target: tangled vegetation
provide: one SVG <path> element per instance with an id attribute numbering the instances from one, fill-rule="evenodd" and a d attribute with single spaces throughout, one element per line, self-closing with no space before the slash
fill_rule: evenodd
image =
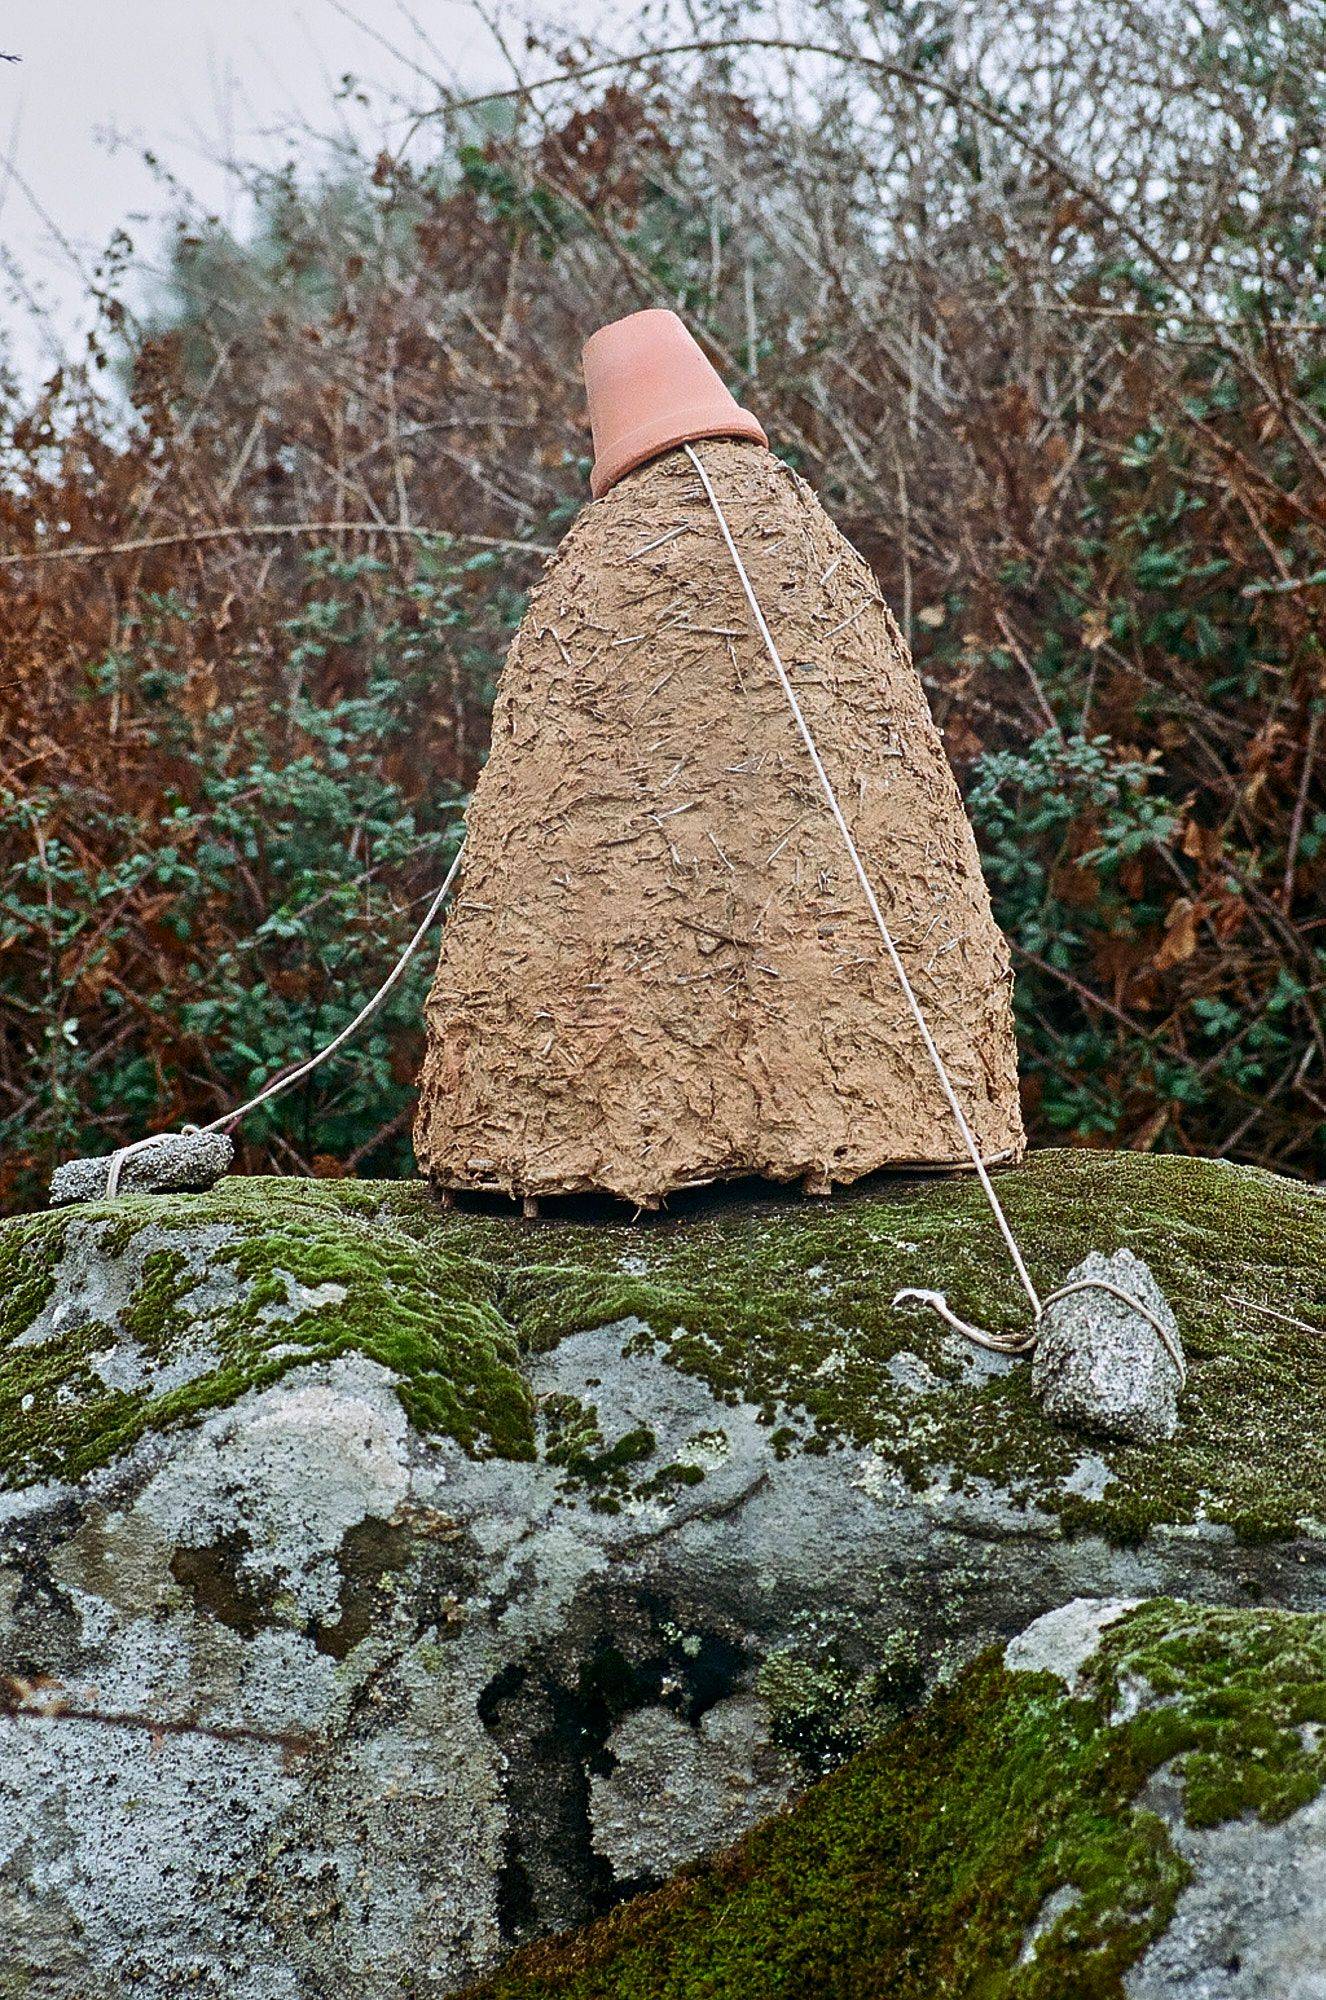
<path id="1" fill-rule="evenodd" d="M 495 674 L 538 565 L 586 494 L 587 437 L 576 356 L 592 325 L 643 304 L 674 304 L 874 567 L 907 632 L 976 822 L 999 917 L 1013 941 L 1030 1127 L 1086 1144 L 1216 1153 L 1315 1176 L 1326 1139 L 1326 699 L 1320 629 L 1326 581 L 1326 267 L 1320 209 L 1326 20 L 1303 0 L 1215 0 L 1203 9 L 1102 0 L 893 7 L 834 0 L 768 18 L 699 1 L 624 54 L 528 43 L 528 74 L 479 106 L 424 87 L 410 127 L 374 158 L 340 147 L 279 175 L 236 166 L 258 218 L 242 241 L 184 208 L 152 317 L 129 311 L 132 246 L 111 246 L 88 360 L 29 395 L 0 387 L 0 1201 L 28 1205 L 55 1159 L 221 1110 L 341 1027 L 376 984 L 443 870 L 483 751 Z M 249 1123 L 242 1165 L 288 1172 L 406 1172 L 411 1087 L 421 1050 L 422 963 L 358 1050 Z M 98 391 L 118 376 L 130 409 Z"/>

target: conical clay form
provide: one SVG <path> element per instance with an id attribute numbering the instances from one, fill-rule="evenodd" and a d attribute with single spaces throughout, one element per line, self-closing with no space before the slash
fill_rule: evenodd
<path id="1" fill-rule="evenodd" d="M 440 1185 L 529 1195 L 596 1189 L 645 1204 L 687 1185 L 741 1175 L 844 1183 L 878 1168 L 967 1163 L 968 1159 L 812 771 L 693 465 L 679 448 L 628 474 L 580 517 L 546 570 L 510 652 L 496 706 L 492 752 L 470 808 L 467 854 L 427 1012 L 429 1039 L 415 1139 L 420 1166 Z M 987 1158 L 1022 1153 L 1007 948 L 993 920 L 971 832 L 908 651 L 871 574 L 800 479 L 757 443 L 710 439 L 698 445 L 968 1119 Z"/>

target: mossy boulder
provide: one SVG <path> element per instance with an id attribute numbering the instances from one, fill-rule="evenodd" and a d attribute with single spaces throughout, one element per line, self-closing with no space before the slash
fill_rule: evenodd
<path id="1" fill-rule="evenodd" d="M 405 1235 L 392 1221 L 394 1188 L 361 1184 L 230 1179 L 201 1196 L 138 1195 L 13 1221 L 0 1226 L 0 1473 L 6 1486 L 80 1475 L 115 1458 L 147 1434 L 165 1431 L 307 1363 L 357 1351 L 394 1371 L 407 1413 L 422 1432 L 444 1431 L 476 1450 L 520 1457 L 533 1451 L 530 1397 L 516 1367 L 515 1339 L 491 1302 L 488 1274 L 438 1240 Z"/>
<path id="2" fill-rule="evenodd" d="M 1161 1599 L 1138 1608 L 1080 1602 L 1048 1616 L 1005 1650 L 992 1649 L 871 1749 L 733 1847 L 577 1934 L 530 1946 L 469 2000 L 753 2000 L 814 1993 L 818 2000 L 932 2000 L 935 1994 L 1045 2000 L 1158 2000 L 1164 1995 L 1306 1996 L 1319 1990 L 1326 1959 L 1326 1617 L 1256 1611 L 1214 1611 Z"/>
<path id="3" fill-rule="evenodd" d="M 1134 1540 L 1156 1523 L 1222 1523 L 1249 1540 L 1326 1529 L 1326 1436 L 1316 1418 L 1326 1392 L 1326 1195 L 1260 1171 L 1211 1161 L 1046 1151 L 1000 1179 L 1001 1198 L 1045 1290 L 1094 1248 L 1129 1247 L 1149 1261 L 1179 1317 L 1192 1368 L 1180 1438 L 1162 1449 L 1106 1448 L 1110 1478 L 1099 1495 L 1073 1489 L 1083 1440 L 1046 1422 L 1030 1397 L 1028 1369 L 986 1360 L 921 1309 L 892 1306 L 898 1288 L 939 1284 L 958 1313 L 1002 1332 L 1026 1326 L 1026 1305 L 979 1190 L 969 1180 L 879 1181 L 830 1203 L 718 1200 L 674 1221 L 545 1223 L 443 1212 L 419 1184 L 227 1180 L 206 1196 L 131 1198 L 0 1224 L 0 1480 L 77 1475 L 135 1441 L 277 1378 L 299 1363 L 357 1349 L 397 1373 L 406 1410 L 423 1434 L 444 1433 L 485 1454 L 522 1458 L 533 1450 L 532 1408 L 516 1353 L 550 1351 L 567 1335 L 632 1320 L 653 1350 L 724 1400 L 752 1404 L 789 1449 L 867 1446 L 881 1467 L 919 1488 L 941 1470 L 1048 1508 L 1067 1525 Z"/>
<path id="4" fill-rule="evenodd" d="M 882 1182 L 822 1204 L 728 1193 L 643 1222 L 442 1211 L 422 1185 L 231 1180 L 198 1197 L 135 1197 L 0 1225 L 0 1786 L 14 1838 L 0 1844 L 0 1988 L 95 2000 L 124 1989 L 299 2000 L 340 1985 L 363 1997 L 455 1991 L 527 1940 L 595 1918 L 724 1843 L 872 1744 L 985 1648 L 1076 1597 L 1180 1597 L 1215 1606 L 1326 1613 L 1326 1200 L 1310 1189 L 1218 1163 L 1057 1152 L 1001 1176 L 1001 1192 L 1037 1278 L 1048 1289 L 1090 1249 L 1126 1245 L 1147 1259 L 1177 1312 L 1191 1367 L 1177 1438 L 1155 1449 L 1100 1444 L 1049 1424 L 1030 1396 L 1027 1365 L 983 1353 L 892 1297 L 904 1285 L 942 1286 L 961 1315 L 1001 1329 L 1024 1324 L 1020 1296 L 976 1188 L 961 1180 Z"/>
<path id="5" fill-rule="evenodd" d="M 1250 1540 L 1326 1530 L 1326 1251 L 1326 1194 L 1254 1169 L 1174 1157 L 1047 1150 L 999 1178 L 1000 1197 L 1043 1292 L 1058 1284 L 1093 1249 L 1129 1248 L 1148 1262 L 1177 1314 L 1190 1366 L 1179 1437 L 1164 1447 L 1098 1447 L 1046 1421 L 1031 1397 L 1029 1368 L 984 1357 L 920 1308 L 892 1306 L 901 1287 L 941 1287 L 957 1315 L 1001 1333 L 1026 1329 L 1027 1306 L 980 1190 L 969 1180 L 882 1182 L 829 1203 L 728 1203 L 665 1227 L 548 1224 L 530 1232 L 504 1220 L 457 1218 L 447 1240 L 500 1272 L 502 1308 L 530 1348 L 551 1348 L 569 1332 L 633 1319 L 671 1365 L 704 1381 L 718 1397 L 752 1404 L 793 1449 L 817 1451 L 847 1443 L 868 1448 L 882 1478 L 896 1474 L 914 1491 L 944 1477 L 975 1491 L 985 1484 L 1052 1513 L 1066 1527 L 1135 1541 L 1156 1525 L 1219 1524 Z M 1074 1476 L 1085 1450 L 1100 1452 L 1110 1475 L 1095 1493 Z"/>

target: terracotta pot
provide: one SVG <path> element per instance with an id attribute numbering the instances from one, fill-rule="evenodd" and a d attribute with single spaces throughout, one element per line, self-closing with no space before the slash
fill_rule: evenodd
<path id="1" fill-rule="evenodd" d="M 626 473 L 687 441 L 713 437 L 746 438 L 767 446 L 767 435 L 753 415 L 739 406 L 678 316 L 669 310 L 649 309 L 631 314 L 598 330 L 584 345 L 582 356 L 595 453 L 590 489 L 599 499 Z"/>

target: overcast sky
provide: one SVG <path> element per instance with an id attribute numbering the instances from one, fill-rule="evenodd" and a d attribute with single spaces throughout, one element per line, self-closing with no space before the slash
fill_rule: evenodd
<path id="1" fill-rule="evenodd" d="M 285 155 L 278 133 L 300 118 L 325 131 L 338 115 L 334 99 L 343 72 L 369 79 L 380 102 L 393 92 L 428 102 L 428 87 L 413 66 L 480 87 L 504 74 L 489 35 L 468 0 L 0 0 L 0 50 L 22 61 L 0 64 L 0 239 L 55 311 L 59 338 L 76 352 L 85 322 L 77 261 L 88 268 L 116 225 L 124 224 L 144 248 L 156 239 L 148 217 L 161 213 L 165 198 L 141 156 L 150 147 L 207 205 L 235 221 L 234 196 L 218 160 L 230 144 Z M 23 307 L 10 301 L 0 290 L 0 321 L 26 374 L 54 365 Z"/>

